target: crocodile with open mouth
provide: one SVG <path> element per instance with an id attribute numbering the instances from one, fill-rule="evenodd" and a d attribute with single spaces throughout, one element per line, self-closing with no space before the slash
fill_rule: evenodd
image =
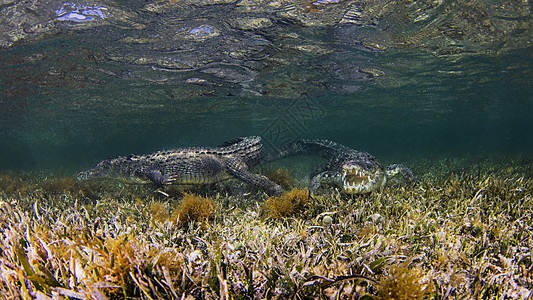
<path id="1" fill-rule="evenodd" d="M 147 183 L 151 182 L 160 185 L 180 184 L 191 185 L 211 184 L 231 178 L 237 178 L 262 190 L 271 195 L 280 195 L 284 190 L 265 176 L 253 173 L 249 170 L 258 164 L 263 158 L 263 147 L 260 136 L 253 136 L 240 138 L 229 141 L 218 147 L 205 147 L 181 148 L 164 151 L 160 151 L 146 155 L 138 155 L 122 156 L 102 161 L 92 169 L 81 172 L 77 175 L 78 180 L 83 180 L 95 178 L 112 178 L 131 183 Z"/>
<path id="2" fill-rule="evenodd" d="M 276 159 L 292 156 L 307 155 L 313 155 L 322 157 L 329 160 L 311 173 L 311 190 L 315 191 L 319 188 L 321 184 L 333 184 L 341 187 L 344 192 L 348 194 L 359 194 L 368 193 L 381 188 L 387 184 L 402 184 L 414 182 L 416 180 L 409 168 L 399 164 L 394 164 L 384 168 L 375 157 L 366 152 L 358 151 L 331 141 L 323 140 L 307 140 L 297 140 L 285 146 L 280 150 Z"/>

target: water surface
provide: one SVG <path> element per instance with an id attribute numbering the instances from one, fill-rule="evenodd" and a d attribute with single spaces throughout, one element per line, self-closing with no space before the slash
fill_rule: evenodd
<path id="1" fill-rule="evenodd" d="M 128 7 L 111 2 L 82 3 L 53 1 L 45 5 L 31 4 L 34 17 L 15 14 L 29 4 L 14 3 L 1 7 L 3 27 L 0 76 L 0 170 L 45 170 L 73 174 L 109 157 L 187 146 L 213 146 L 235 137 L 261 134 L 269 151 L 274 151 L 283 143 L 299 138 L 329 139 L 374 154 L 385 163 L 470 156 L 488 157 L 527 156 L 533 151 L 533 97 L 531 30 L 531 6 L 523 2 L 475 1 L 466 7 L 461 1 L 413 2 L 411 6 L 392 1 L 361 2 L 355 1 L 289 2 L 206 1 L 198 2 L 132 2 Z"/>

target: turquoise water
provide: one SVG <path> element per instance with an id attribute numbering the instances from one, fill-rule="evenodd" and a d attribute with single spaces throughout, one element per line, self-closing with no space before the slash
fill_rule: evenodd
<path id="1" fill-rule="evenodd" d="M 462 51 L 451 51 L 441 44 L 451 36 L 436 35 L 409 46 L 391 42 L 383 49 L 368 46 L 371 37 L 388 34 L 383 40 L 399 35 L 410 36 L 421 26 L 425 29 L 433 23 L 406 22 L 403 29 L 392 26 L 392 14 L 376 19 L 377 25 L 302 24 L 301 17 L 275 19 L 280 12 L 236 11 L 235 1 L 224 5 L 199 5 L 187 12 L 187 17 L 178 18 L 180 10 L 149 11 L 141 2 L 119 8 L 132 14 L 128 19 L 81 27 L 71 21 L 56 21 L 58 27 L 48 33 L 28 37 L 1 49 L 0 88 L 0 170 L 44 170 L 74 174 L 106 158 L 134 153 L 138 154 L 177 147 L 217 145 L 238 136 L 261 135 L 270 152 L 284 143 L 299 138 L 330 139 L 354 148 L 372 153 L 385 162 L 468 156 L 491 157 L 518 155 L 529 156 L 533 151 L 533 87 L 531 33 L 520 29 L 531 25 L 531 6 L 528 13 L 517 9 L 502 17 L 497 10 L 488 9 L 490 20 L 512 22 L 512 29 L 478 40 L 469 36 L 456 37 Z M 223 20 L 227 16 L 242 14 L 256 18 L 267 16 L 274 23 L 269 28 L 247 29 Z M 333 5 L 349 5 L 350 1 L 296 11 L 312 16 L 335 12 Z M 121 16 L 116 8 L 108 7 L 106 19 Z M 436 9 L 428 18 L 440 22 L 439 30 L 444 22 Z M 186 36 L 202 30 L 202 36 Z M 92 22 L 100 21 L 97 14 Z"/>

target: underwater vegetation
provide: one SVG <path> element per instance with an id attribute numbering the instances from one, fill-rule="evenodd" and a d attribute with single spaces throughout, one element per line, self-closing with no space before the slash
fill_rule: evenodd
<path id="1" fill-rule="evenodd" d="M 19 178 L 5 174 L 1 174 L 0 177 L 0 189 L 5 193 L 10 195 L 16 193 L 20 193 L 25 194 L 28 188 L 28 185 L 20 178 Z"/>
<path id="2" fill-rule="evenodd" d="M 421 280 L 424 274 L 422 269 L 418 267 L 410 268 L 409 266 L 411 262 L 410 260 L 404 260 L 406 261 L 389 266 L 388 272 L 388 276 L 381 278 L 381 290 L 378 298 L 383 299 L 422 299 L 427 295 L 431 294 L 433 289 L 432 282 L 427 280 Z"/>
<path id="3" fill-rule="evenodd" d="M 34 178 L 27 174 L 14 175 L 0 174 L 0 190 L 7 195 L 15 195 L 24 196 L 38 190 L 47 195 L 69 194 L 73 196 L 95 200 L 98 199 L 105 190 L 110 191 L 112 189 L 110 185 L 99 182 L 82 182 L 78 181 L 74 178 L 46 178 L 42 179 L 38 178 Z"/>
<path id="4" fill-rule="evenodd" d="M 274 182 L 280 185 L 282 188 L 287 190 L 294 186 L 295 182 L 294 178 L 291 176 L 287 170 L 280 168 L 276 170 L 271 172 L 267 175 L 268 178 Z"/>
<path id="5" fill-rule="evenodd" d="M 198 196 L 190 194 L 185 194 L 182 200 L 180 205 L 174 213 L 177 217 L 178 222 L 182 224 L 188 224 L 192 222 L 205 222 L 214 216 L 216 212 L 216 208 L 215 204 L 212 199 Z"/>
<path id="6" fill-rule="evenodd" d="M 68 189 L 53 191 L 44 189 L 37 178 L 1 176 L 0 210 L 0 299 L 36 298 L 41 299 L 156 299 L 160 298 L 217 299 L 530 299 L 533 286 L 533 178 L 514 173 L 477 170 L 462 173 L 442 172 L 436 168 L 420 176 L 418 185 L 383 189 L 364 196 L 346 196 L 332 191 L 314 196 L 306 190 L 295 189 L 277 198 L 261 194 L 253 195 L 207 197 L 188 193 L 166 197 L 157 192 L 114 186 L 101 187 L 94 200 Z M 11 189 L 15 185 L 25 193 Z M 59 186 L 69 187 L 68 181 Z M 231 200 L 235 205 L 225 205 Z"/>
<path id="7" fill-rule="evenodd" d="M 285 193 L 278 197 L 271 197 L 267 199 L 263 206 L 264 214 L 270 218 L 276 219 L 294 216 L 295 214 L 300 213 L 307 207 L 311 200 L 309 191 L 306 189 L 303 190 L 299 189 L 294 189 L 289 192 Z"/>

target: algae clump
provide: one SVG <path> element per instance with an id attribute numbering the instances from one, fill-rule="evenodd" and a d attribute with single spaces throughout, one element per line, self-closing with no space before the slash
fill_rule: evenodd
<path id="1" fill-rule="evenodd" d="M 295 188 L 289 192 L 285 193 L 278 197 L 271 197 L 267 199 L 263 206 L 263 214 L 273 219 L 277 219 L 292 216 L 302 211 L 305 207 L 309 205 L 311 197 L 310 198 L 309 190 L 305 189 L 299 189 Z"/>
<path id="2" fill-rule="evenodd" d="M 382 278 L 381 283 L 382 288 L 380 292 L 379 299 L 392 299 L 399 300 L 418 299 L 422 299 L 431 293 L 432 285 L 424 282 L 424 272 L 420 269 L 415 267 L 411 268 L 409 266 L 412 260 L 407 260 L 399 264 L 393 265 L 389 267 L 389 276 Z"/>
<path id="3" fill-rule="evenodd" d="M 191 222 L 204 222 L 215 216 L 216 210 L 216 206 L 213 200 L 210 198 L 198 196 L 191 194 L 185 193 L 181 203 L 175 212 L 174 211 L 173 217 L 177 217 L 178 221 L 181 225 L 185 225 Z"/>

